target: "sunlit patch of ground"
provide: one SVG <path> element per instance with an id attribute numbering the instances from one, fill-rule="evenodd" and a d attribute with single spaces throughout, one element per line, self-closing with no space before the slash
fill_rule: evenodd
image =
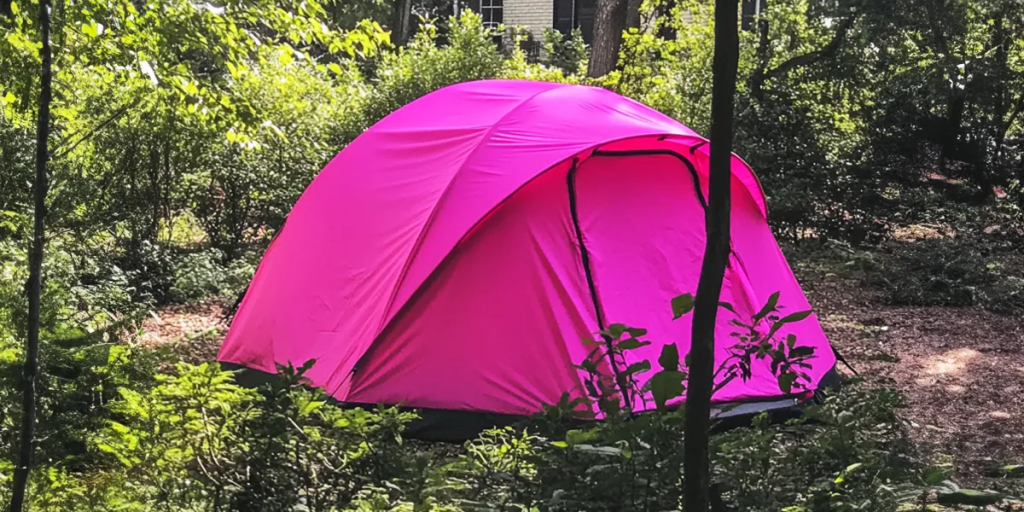
<path id="1" fill-rule="evenodd" d="M 880 297 L 851 280 L 817 275 L 803 275 L 803 285 L 832 342 L 861 373 L 892 380 L 906 395 L 908 404 L 903 416 L 912 422 L 915 438 L 926 453 L 943 453 L 955 456 L 958 479 L 967 483 L 984 484 L 983 469 L 994 463 L 1024 463 L 1024 319 L 967 308 L 884 306 Z"/>
<path id="2" fill-rule="evenodd" d="M 212 300 L 195 304 L 169 306 L 150 313 L 142 323 L 135 341 L 144 346 L 152 348 L 171 345 L 184 360 L 197 363 L 214 360 L 221 341 L 229 325 L 224 316 L 225 306 L 221 301 Z"/>
<path id="3" fill-rule="evenodd" d="M 913 241 L 927 239 L 938 239 L 951 238 L 955 236 L 955 231 L 949 224 L 915 224 L 895 227 L 891 235 L 893 239 L 903 241 Z"/>

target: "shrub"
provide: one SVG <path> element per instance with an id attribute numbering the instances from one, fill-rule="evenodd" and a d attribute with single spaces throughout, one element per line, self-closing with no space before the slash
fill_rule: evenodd
<path id="1" fill-rule="evenodd" d="M 241 258 L 229 261 L 225 266 L 226 255 L 216 249 L 208 249 L 186 255 L 175 262 L 173 272 L 174 281 L 169 291 L 169 295 L 172 300 L 180 302 L 200 300 L 214 296 L 235 296 L 246 287 L 255 270 L 254 265 Z"/>

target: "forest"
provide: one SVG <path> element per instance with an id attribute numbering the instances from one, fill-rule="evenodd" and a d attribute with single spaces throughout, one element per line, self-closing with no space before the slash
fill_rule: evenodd
<path id="1" fill-rule="evenodd" d="M 712 133 L 715 74 L 717 19 L 735 20 L 737 44 L 731 147 L 756 173 L 767 196 L 769 224 L 831 342 L 850 365 L 840 365 L 843 388 L 785 423 L 760 415 L 744 426 L 710 431 L 706 510 L 775 511 L 1024 510 L 1024 3 L 1020 0 L 768 0 L 759 14 L 723 16 L 713 0 L 598 0 L 592 37 L 545 28 L 542 38 L 521 27 L 489 26 L 477 11 L 437 0 L 0 0 L 0 504 L 12 511 L 691 511 L 689 491 L 702 485 L 686 478 L 685 407 L 635 416 L 611 407 L 606 420 L 581 427 L 566 421 L 567 404 L 554 404 L 524 425 L 491 429 L 463 445 L 403 438 L 415 410 L 344 408 L 304 382 L 302 361 L 280 366 L 277 378 L 259 387 L 244 386 L 216 362 L 217 352 L 258 263 L 298 198 L 326 164 L 366 129 L 413 100 L 452 84 L 492 77 L 598 86 L 638 101 L 707 136 Z M 658 361 L 664 372 L 683 372 L 690 359 L 675 353 Z M 625 351 L 643 332 L 624 327 L 611 335 Z M 671 304 L 683 315 L 693 304 Z"/>

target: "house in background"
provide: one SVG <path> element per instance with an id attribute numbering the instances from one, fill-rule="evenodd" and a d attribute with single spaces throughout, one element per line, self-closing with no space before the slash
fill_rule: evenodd
<path id="1" fill-rule="evenodd" d="M 569 34 L 574 28 L 579 28 L 584 41 L 589 44 L 592 39 L 597 0 L 457 0 L 456 10 L 469 9 L 481 15 L 486 26 L 496 27 L 503 24 L 507 27 L 522 27 L 528 29 L 536 41 L 541 41 L 545 29 L 554 29 L 564 34 Z M 741 0 L 743 30 L 751 30 L 753 26 L 752 20 L 764 10 L 768 0 Z"/>
<path id="2" fill-rule="evenodd" d="M 544 29 L 554 29 L 564 34 L 568 34 L 575 28 L 579 28 L 585 42 L 590 43 L 593 35 L 593 23 L 597 0 L 460 0 L 460 9 L 468 9 L 480 14 L 486 26 L 496 27 L 503 24 L 507 27 L 521 27 L 528 30 L 536 41 L 542 41 Z"/>

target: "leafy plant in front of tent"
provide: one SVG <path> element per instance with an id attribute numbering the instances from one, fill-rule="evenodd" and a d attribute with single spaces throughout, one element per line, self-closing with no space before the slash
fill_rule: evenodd
<path id="1" fill-rule="evenodd" d="M 601 412 L 607 416 L 616 415 L 625 411 L 631 414 L 637 397 L 643 398 L 643 390 L 638 386 L 637 377 L 651 369 L 650 361 L 643 360 L 629 365 L 625 353 L 650 345 L 651 341 L 645 341 L 638 339 L 647 334 L 647 330 L 627 326 L 623 324 L 613 324 L 598 333 L 602 341 L 589 341 L 595 346 L 584 360 L 575 367 L 585 373 L 584 384 L 588 397 L 595 402 Z M 608 363 L 613 376 L 601 371 L 601 363 Z"/>
<path id="2" fill-rule="evenodd" d="M 645 329 L 619 324 L 613 324 L 598 333 L 600 339 L 588 342 L 595 347 L 576 368 L 584 373 L 584 385 L 588 399 L 607 417 L 649 408 L 652 401 L 658 409 L 665 409 L 669 402 L 685 395 L 688 361 L 681 357 L 676 343 L 664 344 L 658 360 L 659 368 L 643 386 L 638 378 L 652 369 L 652 363 L 646 359 L 629 363 L 626 353 L 651 345 L 651 341 L 642 339 L 649 332 Z M 735 307 L 724 301 L 719 306 L 733 315 L 730 324 L 737 328 L 731 335 L 736 341 L 728 350 L 730 356 L 720 364 L 715 374 L 714 394 L 736 379 L 749 380 L 753 375 L 755 365 L 760 361 L 766 361 L 783 394 L 807 392 L 809 361 L 814 358 L 814 347 L 798 344 L 796 335 L 782 331 L 788 325 L 802 321 L 811 316 L 810 309 L 783 315 L 779 306 L 780 292 L 770 296 L 765 305 L 748 320 L 742 320 Z M 678 320 L 692 311 L 695 299 L 690 293 L 674 297 L 671 304 L 674 319 Z M 567 397 L 564 405 L 571 405 Z"/>

